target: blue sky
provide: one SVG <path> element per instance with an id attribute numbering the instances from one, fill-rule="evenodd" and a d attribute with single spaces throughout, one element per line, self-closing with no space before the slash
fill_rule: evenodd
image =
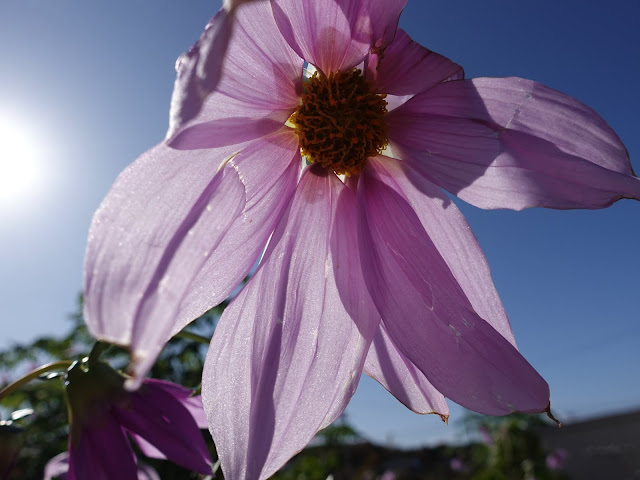
<path id="1" fill-rule="evenodd" d="M 34 147 L 40 182 L 20 196 L 0 197 L 0 347 L 31 340 L 38 335 L 63 333 L 81 286 L 84 247 L 90 217 L 120 170 L 164 136 L 176 57 L 197 39 L 202 28 L 220 3 L 201 0 L 116 0 L 97 2 L 74 0 L 3 0 L 0 4 L 0 125 L 8 123 Z M 522 352 L 550 383 L 552 406 L 564 420 L 640 406 L 640 313 L 640 258 L 637 247 L 640 236 L 640 202 L 624 201 L 601 211 L 484 211 L 458 202 L 483 246 Z M 410 0 L 400 24 L 418 42 L 462 64 L 468 76 L 519 76 L 534 79 L 574 96 L 599 112 L 614 128 L 628 148 L 635 170 L 640 172 L 640 90 L 635 86 L 640 73 L 640 34 L 636 22 L 640 6 L 627 0 L 588 2 L 574 0 L 529 2 L 496 0 L 458 2 Z M 347 412 L 354 426 L 374 440 L 407 446 L 457 437 L 456 426 L 444 427 L 436 417 L 413 415 L 369 379 L 364 379 Z M 461 410 L 452 408 L 452 422 L 461 417 Z M 0 160 L 10 155 L 0 144 Z"/>

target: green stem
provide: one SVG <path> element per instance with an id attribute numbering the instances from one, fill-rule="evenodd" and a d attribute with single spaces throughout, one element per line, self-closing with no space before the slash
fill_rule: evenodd
<path id="1" fill-rule="evenodd" d="M 212 467 L 212 474 L 215 474 L 219 468 L 221 463 L 220 459 L 218 459 Z"/>
<path id="2" fill-rule="evenodd" d="M 72 365 L 73 361 L 59 361 L 43 365 L 25 375 L 24 376 L 8 385 L 0 391 L 0 400 L 28 383 L 32 380 L 37 378 L 48 371 L 66 369 Z"/>
<path id="3" fill-rule="evenodd" d="M 211 340 L 210 338 L 200 335 L 184 330 L 176 334 L 175 336 L 187 339 L 208 345 L 210 344 Z"/>

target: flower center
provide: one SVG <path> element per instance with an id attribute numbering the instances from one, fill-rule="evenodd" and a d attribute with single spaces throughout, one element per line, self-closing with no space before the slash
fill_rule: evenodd
<path id="1" fill-rule="evenodd" d="M 363 168 L 367 157 L 376 156 L 387 146 L 387 126 L 384 120 L 387 102 L 383 99 L 387 96 L 372 92 L 369 84 L 364 78 L 360 70 L 353 69 L 346 72 L 332 73 L 327 77 L 317 72 L 305 83 L 302 103 L 291 118 L 298 136 L 302 153 L 312 162 L 333 170 L 336 174 L 357 175 Z"/>

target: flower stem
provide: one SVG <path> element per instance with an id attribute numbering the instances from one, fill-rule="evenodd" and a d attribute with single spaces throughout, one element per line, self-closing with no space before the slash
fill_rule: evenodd
<path id="1" fill-rule="evenodd" d="M 24 376 L 8 385 L 0 391 L 0 400 L 7 396 L 36 378 L 49 371 L 66 369 L 72 365 L 73 361 L 57 361 L 59 362 L 54 362 L 43 365 L 24 375 Z"/>
<path id="2" fill-rule="evenodd" d="M 218 459 L 212 467 L 212 474 L 216 475 L 215 474 L 219 468 L 221 463 L 220 459 Z"/>
<path id="3" fill-rule="evenodd" d="M 210 338 L 200 335 L 184 330 L 183 330 L 178 333 L 174 336 L 187 339 L 208 345 L 210 344 L 211 340 Z"/>

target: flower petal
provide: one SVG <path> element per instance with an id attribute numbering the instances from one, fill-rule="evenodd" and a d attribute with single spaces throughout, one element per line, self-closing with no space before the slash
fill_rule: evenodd
<path id="1" fill-rule="evenodd" d="M 509 342 L 476 313 L 439 251 L 425 231 L 412 207 L 402 196 L 379 179 L 375 169 L 375 162 L 369 162 L 358 183 L 358 229 L 364 277 L 371 295 L 381 315 L 389 336 L 408 359 L 420 369 L 437 390 L 461 405 L 481 413 L 500 415 L 514 411 L 533 412 L 545 411 L 549 402 L 549 392 L 547 384 Z"/>
<path id="2" fill-rule="evenodd" d="M 367 64 L 367 78 L 372 79 L 376 91 L 400 96 L 407 95 L 415 95 L 451 78 L 461 78 L 464 74 L 462 67 L 443 56 L 429 50 L 412 40 L 408 34 L 399 28 L 394 40 L 385 50 L 383 59 L 380 61 L 377 55 L 370 55 Z"/>
<path id="3" fill-rule="evenodd" d="M 555 208 L 603 208 L 624 197 L 640 199 L 640 180 L 633 175 L 626 150 L 612 129 L 593 111 L 572 98 L 532 81 L 515 78 L 501 79 L 480 79 L 443 83 L 415 97 L 388 115 L 389 135 L 399 152 L 428 178 L 466 201 L 482 208 L 503 208 L 520 209 L 536 206 Z"/>
<path id="4" fill-rule="evenodd" d="M 223 59 L 228 46 L 232 28 L 234 15 L 225 9 L 221 9 L 208 23 L 198 42 L 178 58 L 176 65 L 177 76 L 174 85 L 171 101 L 168 137 L 172 136 L 175 131 L 198 114 L 206 97 L 216 88 L 220 79 Z"/>
<path id="5" fill-rule="evenodd" d="M 134 440 L 137 445 L 142 453 L 147 457 L 157 459 L 166 460 L 167 456 L 158 449 L 151 443 L 139 435 L 135 434 L 131 432 L 128 432 L 130 437 Z"/>
<path id="6" fill-rule="evenodd" d="M 441 416 L 445 421 L 448 416 L 449 410 L 444 396 L 430 384 L 424 375 L 397 347 L 389 337 L 385 326 L 381 324 L 374 338 L 368 353 L 364 369 L 365 373 L 375 379 L 401 402 L 414 412 L 421 414 L 435 413 Z"/>
<path id="7" fill-rule="evenodd" d="M 366 56 L 371 45 L 371 34 L 363 35 L 355 29 L 361 14 L 361 1 L 354 0 L 302 2 L 298 0 L 271 0 L 273 14 L 282 36 L 299 56 L 326 74 L 350 68 L 360 63 Z"/>
<path id="8" fill-rule="evenodd" d="M 289 116 L 278 119 L 264 118 L 230 117 L 202 122 L 185 128 L 168 141 L 168 145 L 178 150 L 209 149 L 242 143 L 263 137 L 280 129 Z"/>
<path id="9" fill-rule="evenodd" d="M 259 1 L 246 4 L 237 10 L 235 27 L 232 40 L 227 51 L 223 72 L 218 88 L 221 93 L 242 102 L 255 111 L 268 113 L 284 110 L 291 110 L 290 115 L 298 104 L 302 78 L 303 60 L 293 51 L 282 37 L 276 24 L 268 1 Z M 217 102 L 209 97 L 204 108 L 204 116 L 217 108 Z"/>
<path id="10" fill-rule="evenodd" d="M 378 48 L 385 48 L 394 40 L 400 16 L 408 0 L 360 0 L 361 7 L 361 16 L 369 17 L 370 29 L 368 42 Z M 357 23 L 361 23 L 360 19 Z"/>
<path id="11" fill-rule="evenodd" d="M 193 395 L 193 390 L 171 382 L 154 379 L 145 379 L 144 383 L 156 385 L 172 395 L 187 409 L 200 429 L 204 429 L 208 428 L 206 417 L 202 404 L 202 400 L 200 395 Z"/>
<path id="12" fill-rule="evenodd" d="M 269 247 L 256 274 L 226 309 L 215 332 L 205 365 L 203 376 L 203 401 L 226 478 L 241 479 L 267 478 L 310 441 L 317 431 L 335 420 L 344 409 L 356 388 L 368 348 L 378 324 L 379 317 L 366 291 L 356 252 L 355 200 L 351 191 L 332 174 L 316 174 L 312 167 L 303 175 L 290 209 L 271 239 Z"/>
<path id="13" fill-rule="evenodd" d="M 468 223 L 460 211 L 441 189 L 412 170 L 406 163 L 387 157 L 382 157 L 385 161 L 371 160 L 380 180 L 402 195 L 411 206 L 418 217 L 424 230 L 438 250 L 477 314 L 484 319 L 510 343 L 516 345 L 511 327 L 502 303 L 493 283 L 489 267 L 481 248 Z"/>
<path id="14" fill-rule="evenodd" d="M 277 29 L 268 2 L 255 2 L 242 6 L 237 12 L 234 8 L 239 1 L 222 9 L 210 20 L 198 42 L 176 62 L 177 76 L 172 97 L 170 115 L 170 125 L 167 138 L 173 137 L 176 132 L 193 119 L 205 108 L 200 118 L 209 118 L 220 110 L 220 98 L 207 98 L 216 88 L 228 94 L 245 106 L 246 113 L 252 116 L 259 116 L 258 112 L 271 114 L 284 108 L 295 108 L 297 100 L 296 90 L 301 78 L 302 62 L 288 46 Z M 229 42 L 233 27 L 233 41 Z M 255 38 L 262 39 L 258 44 Z"/>
<path id="15" fill-rule="evenodd" d="M 109 417 L 97 428 L 81 428 L 79 438 L 69 437 L 69 463 L 68 480 L 81 480 L 85 479 L 106 480 L 116 479 L 129 480 L 138 480 L 137 471 L 134 452 L 121 426 L 116 423 L 113 418 Z"/>
<path id="16" fill-rule="evenodd" d="M 143 155 L 120 175 L 95 215 L 90 230 L 85 262 L 85 318 L 92 335 L 114 343 L 132 346 L 135 361 L 140 362 L 134 370 L 140 377 L 151 364 L 175 327 L 178 308 L 195 275 L 245 206 L 245 189 L 235 169 L 226 168 L 214 176 L 217 164 L 229 152 L 178 152 L 161 144 Z"/>
<path id="17" fill-rule="evenodd" d="M 216 200 L 223 203 L 233 201 L 224 191 L 231 189 L 247 200 L 241 216 L 228 217 L 235 212 L 220 210 L 225 214 L 211 219 L 215 234 L 210 234 L 206 228 L 183 229 L 184 217 L 194 214 L 188 208 L 195 204 L 200 215 L 207 217 L 206 205 L 198 204 L 197 192 L 212 188 L 204 183 L 207 173 L 215 171 L 217 162 L 234 149 L 182 153 L 160 146 L 145 155 L 123 173 L 94 219 L 86 260 L 85 317 L 93 334 L 110 341 L 133 346 L 136 378 L 131 384 L 135 385 L 153 362 L 159 350 L 168 339 L 192 320 L 227 297 L 253 266 L 295 189 L 299 167 L 299 152 L 295 135 L 284 126 L 282 131 L 242 149 L 227 164 L 224 175 L 241 175 L 228 189 L 214 192 Z M 155 268 L 173 254 L 173 279 L 184 281 L 172 289 L 173 297 L 157 298 L 153 291 Z M 206 242 L 207 249 L 188 250 L 172 243 L 172 229 L 184 238 L 183 244 L 193 246 L 195 241 Z M 190 259 L 191 263 L 185 261 L 193 251 L 200 251 L 200 257 Z M 147 249 L 146 256 L 141 256 L 137 248 Z M 156 315 L 152 308 L 165 308 Z M 125 248 L 129 243 L 138 247 Z"/>
<path id="18" fill-rule="evenodd" d="M 161 480 L 158 474 L 153 468 L 148 465 L 138 464 L 138 480 Z"/>
<path id="19" fill-rule="evenodd" d="M 212 251 L 208 261 L 199 272 L 182 302 L 181 307 L 173 334 L 177 333 L 180 327 L 226 299 L 247 275 L 258 259 L 284 211 L 289 204 L 295 190 L 299 175 L 301 161 L 297 137 L 287 126 L 282 131 L 252 144 L 230 160 L 228 166 L 236 170 L 239 174 L 246 188 L 246 204 L 241 216 L 237 218 L 216 249 Z"/>
<path id="20" fill-rule="evenodd" d="M 69 469 L 69 453 L 65 451 L 51 458 L 47 463 L 45 467 L 43 480 L 52 480 L 56 479 L 61 480 L 67 480 L 67 473 Z"/>
<path id="21" fill-rule="evenodd" d="M 191 414 L 174 395 L 174 389 L 157 382 L 145 382 L 140 389 L 130 394 L 130 404 L 116 405 L 112 411 L 114 416 L 126 429 L 143 438 L 161 452 L 168 459 L 186 468 L 205 474 L 211 473 L 211 462 L 207 448 L 199 428 Z"/>

